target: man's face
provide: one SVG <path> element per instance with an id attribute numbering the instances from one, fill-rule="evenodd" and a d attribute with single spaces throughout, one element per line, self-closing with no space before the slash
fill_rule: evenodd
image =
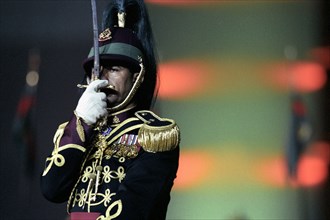
<path id="1" fill-rule="evenodd" d="M 121 103 L 126 98 L 132 87 L 138 75 L 138 73 L 131 73 L 129 69 L 125 67 L 117 65 L 113 65 L 115 66 L 109 66 L 103 67 L 103 70 L 101 74 L 101 79 L 109 80 L 108 81 L 110 86 L 111 85 L 115 87 L 115 89 L 114 90 L 110 89 L 101 90 L 106 93 L 107 97 L 108 107 L 113 107 Z"/>

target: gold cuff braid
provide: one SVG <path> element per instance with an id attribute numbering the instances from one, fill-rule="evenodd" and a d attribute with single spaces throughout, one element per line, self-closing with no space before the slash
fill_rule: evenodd
<path id="1" fill-rule="evenodd" d="M 84 129 L 81 123 L 80 117 L 76 114 L 76 111 L 74 111 L 74 113 L 76 117 L 76 130 L 78 134 L 81 141 L 84 142 L 85 142 L 85 138 Z"/>

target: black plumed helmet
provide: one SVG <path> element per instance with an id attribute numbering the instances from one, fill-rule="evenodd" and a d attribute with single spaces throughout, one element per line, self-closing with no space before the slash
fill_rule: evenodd
<path id="1" fill-rule="evenodd" d="M 112 27 L 108 28 L 101 33 L 99 37 L 99 52 L 100 62 L 102 66 L 107 66 L 106 63 L 119 64 L 129 68 L 133 72 L 140 72 L 140 58 L 144 59 L 143 49 L 141 44 L 139 40 L 135 34 L 128 28 Z M 94 62 L 94 48 L 92 48 L 89 53 L 88 58 L 84 61 L 83 66 L 87 74 L 90 75 Z"/>
<path id="2" fill-rule="evenodd" d="M 135 70 L 139 68 L 137 55 L 143 58 L 143 63 L 145 70 L 144 79 L 135 94 L 135 98 L 138 110 L 143 109 L 149 109 L 156 95 L 157 73 L 157 66 L 156 55 L 152 30 L 146 6 L 143 0 L 111 0 L 104 11 L 102 21 L 102 29 L 104 30 L 100 36 L 99 42 L 100 48 L 100 63 L 111 61 L 123 62 L 130 68 Z M 94 56 L 92 50 L 84 64 L 85 71 L 89 73 L 92 66 Z M 119 13 L 124 15 L 124 26 L 118 17 Z M 109 30 L 110 36 L 104 36 Z"/>

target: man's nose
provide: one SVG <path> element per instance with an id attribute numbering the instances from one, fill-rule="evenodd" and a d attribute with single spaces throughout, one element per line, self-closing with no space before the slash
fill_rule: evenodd
<path id="1" fill-rule="evenodd" d="M 107 80 L 107 76 L 106 71 L 101 65 L 100 70 L 100 79 L 103 80 Z"/>
<path id="2" fill-rule="evenodd" d="M 106 78 L 105 74 L 101 74 L 100 77 L 101 80 L 107 80 L 107 76 Z"/>

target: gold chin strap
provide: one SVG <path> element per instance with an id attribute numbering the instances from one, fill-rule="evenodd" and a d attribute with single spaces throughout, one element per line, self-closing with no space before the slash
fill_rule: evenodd
<path id="1" fill-rule="evenodd" d="M 136 93 L 136 92 L 142 83 L 144 79 L 145 70 L 142 59 L 140 56 L 139 59 L 141 69 L 138 76 L 131 89 L 129 93 L 126 97 L 122 103 L 118 104 L 118 105 L 111 108 L 107 108 L 107 109 L 109 113 L 113 113 L 117 111 L 121 110 L 128 105 Z"/>
<path id="2" fill-rule="evenodd" d="M 109 113 L 113 113 L 121 110 L 128 105 L 134 96 L 136 92 L 140 86 L 144 79 L 145 70 L 144 67 L 142 57 L 138 57 L 140 65 L 141 68 L 138 76 L 131 89 L 129 93 L 126 97 L 123 102 L 111 108 L 107 108 L 107 109 Z M 122 11 L 121 11 L 117 13 L 118 19 L 118 26 L 123 28 L 125 27 L 125 23 L 126 13 Z"/>

